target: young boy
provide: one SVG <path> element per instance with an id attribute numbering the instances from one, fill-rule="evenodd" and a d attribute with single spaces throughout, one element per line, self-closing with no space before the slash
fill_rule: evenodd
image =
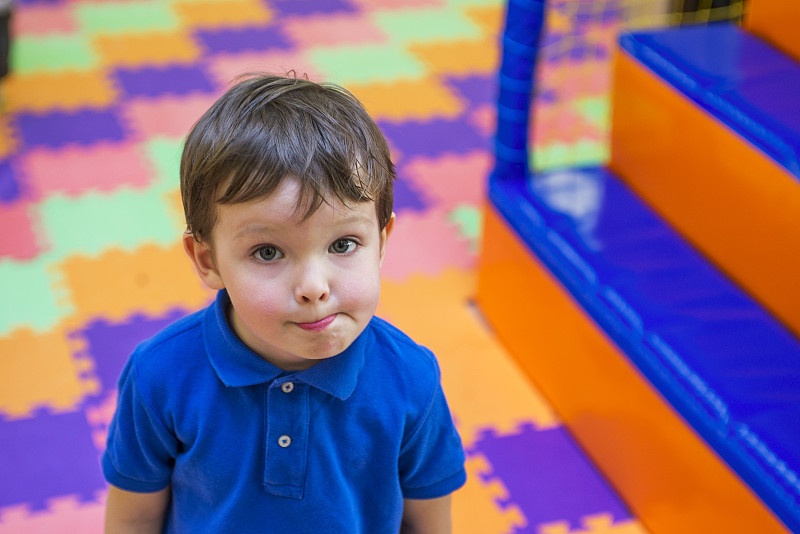
<path id="1" fill-rule="evenodd" d="M 186 219 L 185 249 L 202 281 L 218 292 L 215 304 L 174 324 L 136 348 L 120 378 L 118 408 L 110 429 L 102 470 L 110 484 L 105 532 L 374 534 L 407 532 L 450 533 L 450 494 L 465 482 L 464 455 L 439 382 L 439 370 L 434 355 L 374 315 L 380 292 L 380 269 L 394 221 L 392 188 L 395 172 L 384 137 L 354 96 L 339 87 L 292 78 L 256 75 L 235 85 L 205 113 L 188 135 L 181 162 L 181 189 Z"/>

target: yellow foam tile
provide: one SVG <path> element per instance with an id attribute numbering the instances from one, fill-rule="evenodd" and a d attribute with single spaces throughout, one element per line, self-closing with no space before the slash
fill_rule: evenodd
<path id="1" fill-rule="evenodd" d="M 180 2 L 173 4 L 173 9 L 185 27 L 212 27 L 217 28 L 231 26 L 266 24 L 272 20 L 273 14 L 263 3 L 250 0 L 242 0 L 221 2 L 216 0 L 204 1 Z"/>
<path id="2" fill-rule="evenodd" d="M 200 50 L 189 35 L 182 33 L 160 32 L 152 33 L 123 34 L 112 36 L 100 36 L 93 38 L 92 43 L 94 48 L 104 65 L 115 66 L 132 66 L 174 63 L 186 63 L 196 61 L 200 56 Z"/>
<path id="3" fill-rule="evenodd" d="M 383 281 L 379 313 L 418 342 L 430 348 L 437 355 L 442 369 L 442 382 L 465 446 L 472 444 L 480 431 L 490 427 L 501 433 L 514 431 L 521 422 L 532 422 L 542 429 L 560 424 L 557 417 L 545 400 L 527 381 L 469 303 L 474 290 L 475 278 L 471 272 L 450 269 L 437 276 L 412 276 L 401 282 Z"/>
<path id="4" fill-rule="evenodd" d="M 454 118 L 464 111 L 464 103 L 449 89 L 437 79 L 429 77 L 415 80 L 401 80 L 392 82 L 364 84 L 348 84 L 348 88 L 359 98 L 373 117 L 377 120 L 423 120 L 435 118 Z"/>
<path id="5" fill-rule="evenodd" d="M 426 65 L 428 72 L 439 75 L 494 74 L 498 68 L 499 50 L 494 39 L 485 39 L 480 41 L 469 40 L 410 45 L 409 50 Z"/>
<path id="6" fill-rule="evenodd" d="M 7 337 L 0 338 L 0 351 L 3 361 L 3 371 L 0 375 L 0 413 L 10 418 L 20 418 L 30 416 L 34 410 L 43 408 L 56 412 L 74 410 L 86 395 L 96 393 L 100 384 L 91 377 L 92 361 L 72 355 L 80 352 L 68 338 L 65 329 L 61 327 L 45 333 L 34 333 L 26 329 L 16 330 Z"/>
<path id="7" fill-rule="evenodd" d="M 114 249 L 109 249 L 100 256 L 89 258 L 77 256 L 70 257 L 58 266 L 62 276 L 61 282 L 73 306 L 75 320 L 84 321 L 101 316 L 111 320 L 118 320 L 135 313 L 158 315 L 174 308 L 198 309 L 205 305 L 213 298 L 213 293 L 202 284 L 185 255 L 181 243 L 177 243 L 168 249 L 152 245 L 145 246 L 131 252 Z"/>
<path id="8" fill-rule="evenodd" d="M 44 73 L 28 75 L 10 75 L 5 82 L 3 88 L 3 96 L 6 108 L 10 111 L 44 111 L 52 109 L 72 109 L 84 107 L 107 107 L 115 101 L 117 94 L 113 85 L 104 73 L 99 71 L 69 71 L 58 73 Z"/>

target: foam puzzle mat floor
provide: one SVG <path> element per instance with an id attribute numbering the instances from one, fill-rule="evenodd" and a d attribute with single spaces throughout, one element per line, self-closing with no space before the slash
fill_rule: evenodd
<path id="1" fill-rule="evenodd" d="M 490 169 L 498 43 L 505 8 L 496 0 L 28 0 L 17 2 L 13 18 L 12 73 L 0 82 L 0 441 L 0 533 L 101 533 L 106 486 L 97 463 L 115 403 L 115 381 L 132 347 L 167 324 L 207 304 L 212 297 L 195 276 L 181 249 L 182 215 L 177 187 L 179 153 L 186 130 L 238 74 L 250 71 L 295 72 L 345 85 L 363 101 L 389 140 L 398 169 L 395 210 L 399 216 L 387 252 L 380 314 L 435 351 L 442 365 L 444 386 L 467 452 L 468 483 L 454 496 L 454 533 L 639 534 L 645 531 L 578 448 L 544 399 L 521 374 L 470 303 L 474 288 L 484 189 Z M 557 158 L 565 151 L 564 139 L 548 144 L 546 122 L 570 120 L 579 132 L 565 142 L 594 157 L 603 151 L 602 78 L 568 109 L 552 111 L 563 96 L 556 87 L 542 89 L 541 149 Z M 606 40 L 609 28 L 598 22 L 586 39 Z M 577 57 L 572 68 L 587 68 L 593 57 Z"/>

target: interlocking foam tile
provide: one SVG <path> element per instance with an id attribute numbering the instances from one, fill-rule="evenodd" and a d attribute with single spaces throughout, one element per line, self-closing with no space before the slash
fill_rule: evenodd
<path id="1" fill-rule="evenodd" d="M 494 134 L 497 122 L 496 117 L 496 105 L 490 104 L 482 104 L 474 107 L 467 117 L 468 123 L 480 134 L 487 138 Z"/>
<path id="2" fill-rule="evenodd" d="M 215 54 L 223 52 L 234 53 L 248 51 L 283 49 L 289 49 L 291 45 L 278 28 L 262 27 L 257 27 L 232 29 L 228 28 L 196 31 L 194 35 L 196 40 L 202 44 L 207 54 Z"/>
<path id="3" fill-rule="evenodd" d="M 493 107 L 496 105 L 496 81 L 494 75 L 482 74 L 469 74 L 467 75 L 451 76 L 446 79 L 447 86 L 456 89 L 459 95 L 470 103 L 467 109 L 472 109 L 477 106 L 489 104 Z"/>
<path id="4" fill-rule="evenodd" d="M 267 72 L 281 74 L 294 70 L 298 76 L 306 76 L 312 80 L 325 80 L 323 76 L 304 51 L 272 51 L 261 53 L 218 55 L 211 58 L 208 63 L 208 69 L 219 85 L 227 87 L 234 80 L 243 73 L 254 72 Z"/>
<path id="5" fill-rule="evenodd" d="M 13 330 L 24 327 L 39 331 L 47 331 L 71 313 L 71 308 L 60 299 L 60 293 L 56 291 L 52 279 L 50 258 L 44 256 L 40 256 L 33 260 L 22 262 L 0 259 L 0 293 L 3 297 L 4 305 L 0 306 L 0 336 L 8 335 Z"/>
<path id="6" fill-rule="evenodd" d="M 289 39 L 294 44 L 301 47 L 367 44 L 386 42 L 386 36 L 377 26 L 372 17 L 363 13 L 345 13 L 333 15 L 296 17 L 288 18 L 281 24 L 282 31 Z"/>
<path id="7" fill-rule="evenodd" d="M 19 198 L 21 190 L 20 180 L 18 176 L 18 172 L 9 160 L 0 161 L 0 207 L 4 204 L 13 202 Z"/>
<path id="8" fill-rule="evenodd" d="M 428 120 L 436 118 L 455 118 L 464 111 L 464 105 L 460 98 L 439 80 L 431 77 L 412 80 L 403 80 L 390 83 L 380 82 L 369 84 L 348 84 L 347 86 L 362 102 L 375 120 L 396 122 L 409 120 L 411 121 Z M 469 131 L 460 135 L 469 136 Z"/>
<path id="9" fill-rule="evenodd" d="M 612 517 L 608 514 L 598 514 L 583 518 L 582 523 L 585 528 L 580 528 L 576 530 L 571 530 L 570 525 L 566 522 L 556 522 L 547 524 L 539 525 L 538 534 L 648 534 L 638 521 L 630 519 L 614 522 Z"/>
<path id="10" fill-rule="evenodd" d="M 463 115 L 453 119 L 434 119 L 426 122 L 414 121 L 399 123 L 393 123 L 386 121 L 380 121 L 379 125 L 386 136 L 403 152 L 420 156 L 434 157 L 444 152 L 457 153 L 470 153 L 477 150 L 490 148 L 488 140 L 463 119 Z"/>
<path id="11" fill-rule="evenodd" d="M 74 496 L 59 497 L 47 500 L 47 509 L 42 511 L 31 511 L 29 507 L 22 505 L 0 509 L 0 534 L 41 533 L 85 533 L 102 532 L 103 528 L 105 512 L 105 492 L 97 492 L 97 496 L 94 501 L 86 503 Z"/>
<path id="12" fill-rule="evenodd" d="M 482 476 L 490 472 L 490 467 L 482 455 L 477 454 L 468 456 L 465 463 L 465 468 L 467 472 L 467 483 L 453 495 L 453 531 L 459 534 L 511 534 L 518 528 L 526 526 L 527 522 L 519 509 L 513 506 L 508 506 L 505 510 L 499 507 L 495 502 L 507 500 L 508 492 L 499 480 L 494 480 L 489 483 L 482 482 Z"/>
<path id="13" fill-rule="evenodd" d="M 398 215 L 390 241 L 389 247 L 382 271 L 384 277 L 393 280 L 401 280 L 411 275 L 422 273 L 435 276 L 448 267 L 469 269 L 475 266 L 475 258 L 470 249 L 470 241 L 460 236 L 458 227 L 447 220 L 446 212 L 435 208 L 422 213 L 408 211 Z M 426 240 L 420 240 L 419 235 L 426 235 Z M 426 261 L 419 261 L 422 257 Z"/>
<path id="14" fill-rule="evenodd" d="M 55 148 L 69 144 L 88 144 L 101 141 L 120 141 L 124 139 L 125 133 L 117 115 L 112 110 L 99 110 L 83 109 L 72 112 L 55 111 L 45 114 L 20 113 L 17 117 L 17 126 L 22 139 L 26 146 L 31 147 L 46 146 Z"/>
<path id="15" fill-rule="evenodd" d="M 447 153 L 434 157 L 416 157 L 408 160 L 403 167 L 403 172 L 414 184 L 417 190 L 424 191 L 427 198 L 431 199 L 434 205 L 449 211 L 462 204 L 481 205 L 485 198 L 486 179 L 493 164 L 493 157 L 488 150 L 476 150 L 462 154 Z"/>
<path id="16" fill-rule="evenodd" d="M 173 4 L 173 8 L 177 14 L 183 26 L 191 28 L 204 27 L 222 28 L 229 27 L 263 26 L 272 20 L 273 14 L 263 3 L 255 0 L 230 0 L 224 1 L 206 1 L 178 2 Z"/>
<path id="17" fill-rule="evenodd" d="M 588 96 L 580 98 L 572 103 L 575 108 L 587 121 L 603 131 L 607 131 L 610 126 L 609 110 L 611 103 L 609 98 L 600 96 Z"/>
<path id="18" fill-rule="evenodd" d="M 606 133 L 606 129 L 599 127 L 589 120 L 572 105 L 549 105 L 536 110 L 537 120 L 531 124 L 531 138 L 537 143 L 545 145 L 557 142 L 572 145 L 583 139 L 601 139 Z"/>
<path id="19" fill-rule="evenodd" d="M 411 54 L 404 46 L 393 43 L 375 44 L 368 47 L 355 45 L 345 45 L 333 47 L 317 47 L 307 50 L 308 56 L 326 80 L 342 84 L 348 88 L 352 85 L 385 82 L 395 82 L 422 79 L 426 73 L 424 65 Z M 414 94 L 401 98 L 392 98 L 393 106 L 404 106 L 404 101 L 419 97 L 419 95 Z M 433 108 L 438 104 L 433 103 Z M 400 116 L 405 115 L 401 111 Z"/>
<path id="20" fill-rule="evenodd" d="M 84 411 L 87 421 L 91 428 L 92 439 L 98 452 L 101 453 L 105 450 L 107 441 L 108 431 L 116 409 L 117 402 L 117 392 L 114 390 L 107 393 L 97 402 L 87 404 Z"/>
<path id="21" fill-rule="evenodd" d="M 492 467 L 492 475 L 502 480 L 509 493 L 508 502 L 517 505 L 529 522 L 529 527 L 518 532 L 537 532 L 533 525 L 561 521 L 580 526 L 583 517 L 603 513 L 617 520 L 629 520 L 631 515 L 575 444 L 564 427 L 538 429 L 532 424 L 523 424 L 517 434 L 499 435 L 494 431 L 487 431 L 474 443 L 472 450 L 483 454 Z"/>
<path id="22" fill-rule="evenodd" d="M 329 14 L 340 12 L 349 12 L 355 9 L 347 0 L 304 0 L 300 1 L 294 0 L 276 0 L 272 2 L 273 7 L 283 15 L 324 13 Z"/>
<path id="23" fill-rule="evenodd" d="M 78 34 L 60 34 L 44 36 L 21 36 L 14 39 L 14 43 L 10 50 L 10 59 L 15 74 L 26 74 L 39 71 L 83 70 L 94 68 L 97 64 L 98 58 L 87 36 Z"/>
<path id="24" fill-rule="evenodd" d="M 70 5 L 44 5 L 30 4 L 15 10 L 13 17 L 13 34 L 17 36 L 46 36 L 50 34 L 62 34 L 73 33 L 77 31 L 77 24 Z"/>
<path id="25" fill-rule="evenodd" d="M 9 257 L 18 260 L 30 259 L 36 256 L 40 250 L 36 234 L 32 226 L 29 214 L 29 204 L 17 202 L 9 205 L 0 205 L 0 228 L 5 229 L 0 234 L 0 257 Z"/>
<path id="26" fill-rule="evenodd" d="M 147 140 L 142 146 L 154 175 L 154 188 L 166 192 L 175 191 L 179 186 L 179 173 L 180 161 L 183 145 L 184 133 L 179 136 L 155 136 Z"/>
<path id="27" fill-rule="evenodd" d="M 545 145 L 536 144 L 530 154 L 531 160 L 530 167 L 537 172 L 549 169 L 572 166 L 579 166 L 596 165 L 608 161 L 609 157 L 609 149 L 607 143 L 600 139 L 582 139 L 572 145 L 561 142 L 556 142 Z"/>
<path id="28" fill-rule="evenodd" d="M 407 211 L 421 211 L 429 207 L 431 203 L 427 196 L 405 177 L 403 169 L 399 167 L 398 172 L 398 179 L 395 183 L 394 188 L 394 211 L 401 214 Z"/>
<path id="29" fill-rule="evenodd" d="M 131 131 L 131 137 L 138 140 L 144 140 L 157 136 L 177 137 L 186 135 L 192 126 L 213 103 L 219 95 L 212 93 L 199 93 L 191 95 L 185 95 L 178 97 L 169 96 L 152 99 L 141 98 L 129 100 L 123 111 L 128 125 Z"/>
<path id="30" fill-rule="evenodd" d="M 503 2 L 498 2 L 487 5 L 468 7 L 463 8 L 466 15 L 476 24 L 480 27 L 485 35 L 494 37 L 493 47 L 497 47 L 497 37 L 502 31 L 505 20 L 505 14 L 506 10 Z"/>
<path id="31" fill-rule="evenodd" d="M 194 92 L 212 92 L 214 87 L 204 69 L 197 65 L 168 65 L 159 67 L 144 67 L 136 69 L 120 69 L 115 72 L 115 76 L 124 94 L 130 97 L 144 96 L 153 97 L 164 95 L 183 95 Z"/>
<path id="32" fill-rule="evenodd" d="M 143 31 L 149 32 L 161 30 L 169 31 L 179 27 L 179 21 L 169 4 L 135 0 L 123 2 L 75 2 L 73 9 L 73 13 L 81 28 L 84 32 L 97 34 L 104 33 L 131 33 Z"/>
<path id="33" fill-rule="evenodd" d="M 412 44 L 408 46 L 412 54 L 425 64 L 429 72 L 433 74 L 448 74 L 459 75 L 480 73 L 485 74 L 496 72 L 499 58 L 499 53 L 495 43 L 496 38 L 490 39 L 453 41 L 424 44 Z"/>
<path id="34" fill-rule="evenodd" d="M 474 205 L 463 204 L 455 207 L 448 215 L 448 220 L 458 226 L 460 235 L 470 240 L 470 249 L 473 253 L 478 254 L 480 249 L 480 241 L 482 230 L 483 213 L 482 207 Z"/>
<path id="35" fill-rule="evenodd" d="M 8 111 L 46 111 L 51 109 L 72 110 L 82 107 L 102 108 L 113 104 L 117 96 L 113 85 L 104 72 L 94 71 L 67 71 L 56 73 L 44 73 L 15 76 L 9 76 L 3 85 L 3 97 Z"/>
<path id="36" fill-rule="evenodd" d="M 150 177 L 150 169 L 143 150 L 138 146 L 131 143 L 98 143 L 85 147 L 71 147 L 54 150 L 46 149 L 35 149 L 27 152 L 21 157 L 20 164 L 24 169 L 31 197 L 37 199 L 56 193 L 72 196 L 80 195 L 89 191 L 110 191 L 123 186 L 138 188 L 146 186 Z"/>
<path id="37" fill-rule="evenodd" d="M 60 265 L 62 283 L 74 308 L 74 316 L 79 320 L 87 320 L 97 317 L 105 317 L 110 320 L 119 321 L 137 312 L 157 317 L 177 308 L 187 309 L 197 309 L 209 303 L 213 297 L 213 293 L 205 287 L 195 273 L 178 240 L 176 234 L 173 246 L 166 248 L 148 245 L 132 251 L 110 250 L 95 258 L 75 256 L 69 258 Z"/>
<path id="38" fill-rule="evenodd" d="M 62 259 L 72 254 L 94 255 L 99 254 L 112 247 L 117 247 L 126 250 L 133 250 L 146 243 L 159 244 L 167 246 L 175 244 L 183 230 L 180 225 L 176 225 L 163 193 L 119 189 L 109 194 L 88 193 L 78 198 L 72 198 L 56 195 L 47 198 L 37 206 L 42 234 L 49 244 L 51 253 L 55 259 Z M 131 216 L 138 213 L 142 216 Z"/>
<path id="39" fill-rule="evenodd" d="M 388 37 L 390 41 L 402 43 L 440 41 L 459 41 L 469 39 L 478 39 L 482 37 L 482 29 L 461 11 L 448 6 L 438 7 L 403 8 L 375 11 L 372 15 L 377 25 Z"/>
<path id="40" fill-rule="evenodd" d="M 443 385 L 465 446 L 470 446 L 482 430 L 491 427 L 498 431 L 514 432 L 523 422 L 535 422 L 540 429 L 559 424 L 555 414 L 540 395 L 521 374 L 509 356 L 468 302 L 474 293 L 475 277 L 471 271 L 452 269 L 443 270 L 438 276 L 412 275 L 399 283 L 384 275 L 381 300 L 378 315 L 386 318 L 417 341 L 434 351 L 441 365 Z M 389 243 L 386 261 L 399 252 L 392 234 Z M 416 258 L 425 256 L 424 252 L 418 250 L 411 255 Z"/>
<path id="41" fill-rule="evenodd" d="M 73 355 L 73 349 L 62 328 L 44 333 L 36 334 L 28 330 L 16 330 L 7 337 L 0 338 L 0 352 L 3 356 L 4 371 L 0 376 L 0 414 L 5 420 L 28 416 L 38 408 L 46 407 L 56 412 L 74 410 L 87 395 L 97 393 L 99 385 L 91 374 L 93 364 L 90 360 Z"/>
<path id="42" fill-rule="evenodd" d="M 415 7 L 430 7 L 441 6 L 446 4 L 445 0 L 350 0 L 351 4 L 356 5 L 364 9 L 400 8 Z"/>
<path id="43" fill-rule="evenodd" d="M 201 55 L 200 49 L 188 34 L 179 32 L 153 32 L 145 33 L 99 36 L 93 39 L 94 48 L 102 63 L 107 66 L 123 66 L 162 65 L 170 63 L 187 63 L 197 61 Z"/>
<path id="44" fill-rule="evenodd" d="M 47 507 L 47 500 L 55 496 L 73 495 L 82 502 L 95 502 L 97 494 L 106 488 L 98 463 L 98 455 L 91 436 L 91 431 L 82 411 L 60 414 L 39 414 L 33 418 L 3 422 L 3 431 L 0 435 L 0 448 L 4 452 L 0 457 L 0 476 L 4 482 L 0 486 L 0 506 L 24 503 L 29 504 L 32 510 L 41 510 Z"/>

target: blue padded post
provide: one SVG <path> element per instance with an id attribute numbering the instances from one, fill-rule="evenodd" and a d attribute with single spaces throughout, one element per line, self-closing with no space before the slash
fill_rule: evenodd
<path id="1" fill-rule="evenodd" d="M 505 28 L 503 33 L 501 66 L 499 76 L 498 113 L 495 145 L 496 165 L 492 176 L 502 178 L 522 178 L 528 174 L 528 134 L 530 110 L 534 81 L 534 72 L 539 42 L 544 20 L 545 0 L 509 0 L 507 7 Z"/>

